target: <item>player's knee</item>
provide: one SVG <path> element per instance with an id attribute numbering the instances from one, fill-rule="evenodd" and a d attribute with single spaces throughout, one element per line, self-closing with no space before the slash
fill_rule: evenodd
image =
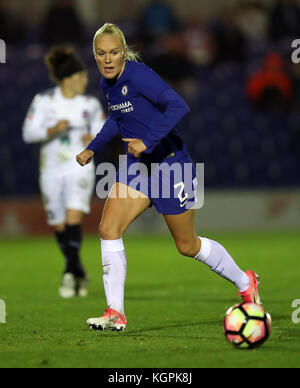
<path id="1" fill-rule="evenodd" d="M 105 222 L 101 222 L 99 226 L 99 233 L 100 237 L 104 240 L 116 240 L 121 238 L 123 233 L 121 229 L 117 226 L 119 225 L 112 224 Z"/>
<path id="2" fill-rule="evenodd" d="M 193 257 L 195 256 L 194 251 L 195 250 L 193 244 L 189 243 L 191 242 L 183 241 L 177 241 L 176 244 L 178 251 L 181 255 L 189 257 Z"/>

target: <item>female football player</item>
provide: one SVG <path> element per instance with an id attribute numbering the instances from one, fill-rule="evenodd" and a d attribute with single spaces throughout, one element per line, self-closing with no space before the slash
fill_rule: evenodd
<path id="1" fill-rule="evenodd" d="M 106 24 L 96 32 L 94 39 L 94 54 L 102 77 L 101 86 L 108 99 L 109 116 L 102 130 L 86 149 L 77 156 L 78 163 L 83 166 L 87 165 L 93 157 L 112 137 L 121 132 L 127 153 L 127 164 L 120 168 L 117 178 L 106 201 L 99 229 L 101 244 L 104 286 L 108 307 L 100 318 L 92 318 L 86 322 L 91 329 L 124 330 L 127 324 L 124 312 L 124 287 L 126 275 L 126 256 L 122 236 L 130 224 L 143 212 L 152 205 L 162 214 L 173 237 L 178 250 L 182 255 L 193 258 L 208 265 L 214 272 L 233 283 L 238 289 L 244 301 L 259 301 L 257 275 L 251 271 L 243 272 L 222 245 L 209 239 L 197 236 L 194 226 L 194 210 L 190 207 L 194 200 L 195 178 L 195 168 L 192 174 L 185 175 L 184 166 L 193 164 L 182 141 L 175 128 L 178 123 L 189 111 L 185 101 L 153 71 L 145 65 L 137 61 L 138 56 L 128 49 L 123 32 L 114 24 Z M 164 190 L 164 179 L 152 180 L 152 174 L 157 178 L 157 166 L 181 166 L 181 177 L 176 181 L 175 173 L 167 184 L 171 194 L 167 197 L 161 194 L 161 188 L 153 190 L 160 195 L 152 195 L 153 181 L 158 182 Z M 136 176 L 128 170 L 137 162 L 151 168 L 150 176 L 145 175 L 145 182 L 141 181 L 140 188 L 136 184 Z"/>
<path id="2" fill-rule="evenodd" d="M 59 46 L 52 48 L 45 58 L 45 62 L 49 70 L 52 80 L 56 83 L 56 87 L 40 93 L 34 98 L 25 120 L 23 128 L 23 138 L 26 143 L 41 143 L 40 162 L 40 187 L 46 212 L 48 216 L 48 224 L 52 226 L 59 246 L 66 260 L 66 266 L 59 291 L 60 296 L 64 298 L 70 298 L 76 295 L 86 296 L 88 279 L 80 259 L 80 250 L 82 238 L 81 226 L 84 213 L 90 213 L 90 202 L 94 186 L 95 174 L 93 163 L 83 172 L 74 159 L 76 154 L 91 142 L 104 124 L 104 115 L 101 105 L 96 98 L 84 95 L 88 82 L 87 72 L 84 65 L 72 48 Z"/>

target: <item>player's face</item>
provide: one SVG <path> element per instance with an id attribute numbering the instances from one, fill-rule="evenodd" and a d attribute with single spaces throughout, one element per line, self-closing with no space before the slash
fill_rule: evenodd
<path id="1" fill-rule="evenodd" d="M 99 36 L 96 40 L 94 49 L 95 53 L 96 60 L 101 74 L 107 79 L 112 79 L 119 76 L 122 72 L 124 68 L 125 62 L 125 52 L 121 42 L 117 35 L 111 34 L 104 34 L 106 35 Z"/>
<path id="2" fill-rule="evenodd" d="M 88 83 L 88 78 L 87 71 L 81 71 L 74 74 L 70 77 L 68 78 L 69 84 L 68 86 L 72 89 L 72 91 L 75 95 L 79 95 L 84 93 L 86 90 Z"/>

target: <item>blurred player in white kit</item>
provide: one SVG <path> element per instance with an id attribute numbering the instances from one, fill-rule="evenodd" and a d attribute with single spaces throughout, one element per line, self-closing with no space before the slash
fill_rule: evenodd
<path id="1" fill-rule="evenodd" d="M 73 49 L 69 47 L 58 46 L 52 48 L 45 57 L 45 62 L 49 70 L 51 78 L 57 86 L 36 95 L 28 111 L 23 127 L 23 138 L 26 143 L 41 143 L 40 160 L 40 185 L 44 206 L 48 216 L 48 223 L 53 229 L 59 246 L 65 258 L 66 265 L 59 291 L 59 295 L 63 298 L 71 298 L 77 295 L 83 297 L 87 296 L 88 277 L 81 262 L 80 255 L 80 250 L 82 238 L 82 230 L 81 226 L 84 214 L 90 213 L 90 204 L 95 182 L 95 168 L 92 163 L 84 170 L 76 163 L 76 155 L 93 140 L 104 124 L 105 116 L 101 104 L 96 98 L 84 95 L 88 82 L 88 75 L 84 65 Z"/>

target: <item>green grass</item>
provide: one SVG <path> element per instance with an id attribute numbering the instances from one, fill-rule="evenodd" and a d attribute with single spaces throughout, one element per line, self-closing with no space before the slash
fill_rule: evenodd
<path id="1" fill-rule="evenodd" d="M 291 319 L 293 311 L 291 304 L 294 299 L 300 299 L 300 289 L 299 284 L 300 242 L 299 233 L 228 234 L 207 236 L 218 240 L 225 246 L 243 269 L 254 269 L 262 276 L 261 293 L 264 305 L 273 317 L 273 328 L 271 338 L 258 350 L 237 350 L 226 342 L 222 329 L 223 316 L 229 307 L 239 301 L 235 288 L 199 262 L 179 256 L 169 236 L 125 237 L 128 262 L 128 272 L 126 288 L 126 313 L 128 324 L 126 333 L 104 332 L 90 332 L 85 324 L 87 318 L 102 314 L 105 306 L 105 300 L 102 281 L 99 243 L 97 237 L 85 237 L 82 253 L 91 278 L 90 295 L 87 299 L 61 300 L 57 295 L 62 267 L 62 258 L 52 238 L 28 238 L 1 242 L 0 273 L 0 299 L 5 300 L 7 307 L 7 324 L 0 324 L 0 367 L 87 367 L 110 368 L 178 368 L 222 367 L 300 367 L 300 324 L 294 324 Z"/>

